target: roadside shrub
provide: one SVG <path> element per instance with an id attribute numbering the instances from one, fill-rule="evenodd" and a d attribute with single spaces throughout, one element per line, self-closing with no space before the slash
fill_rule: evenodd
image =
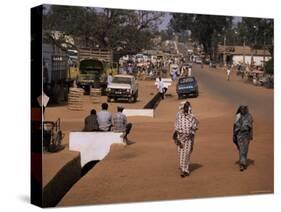
<path id="1" fill-rule="evenodd" d="M 268 75 L 269 74 L 273 75 L 274 73 L 274 61 L 275 60 L 271 59 L 267 62 L 266 62 L 265 67 L 265 71 Z"/>

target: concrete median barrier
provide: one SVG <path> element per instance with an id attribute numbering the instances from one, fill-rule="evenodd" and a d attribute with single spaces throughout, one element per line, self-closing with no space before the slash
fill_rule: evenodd
<path id="1" fill-rule="evenodd" d="M 152 109 L 126 109 L 122 112 L 127 116 L 141 116 L 154 117 L 154 110 Z"/>
<path id="2" fill-rule="evenodd" d="M 108 132 L 71 132 L 69 136 L 69 150 L 74 151 L 78 151 L 80 152 L 81 162 L 81 167 L 82 167 L 89 162 L 92 161 L 102 160 L 109 152 L 110 151 L 110 147 L 113 143 L 124 144 L 123 142 L 122 133 Z"/>

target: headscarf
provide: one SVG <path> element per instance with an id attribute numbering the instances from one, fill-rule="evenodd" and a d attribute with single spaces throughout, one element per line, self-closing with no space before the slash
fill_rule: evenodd
<path id="1" fill-rule="evenodd" d="M 189 102 L 187 101 L 180 103 L 180 109 L 178 113 L 177 113 L 175 125 L 175 130 L 181 133 L 183 133 L 194 134 L 198 127 L 199 122 L 198 121 L 192 113 L 192 108 Z M 184 106 L 187 102 L 188 104 L 188 111 L 186 114 L 184 111 Z"/>
<path id="2" fill-rule="evenodd" d="M 179 105 L 179 110 L 183 110 L 185 103 L 189 101 L 182 101 Z M 192 113 L 192 108 L 190 104 L 189 108 L 189 112 L 187 113 Z"/>
<path id="3" fill-rule="evenodd" d="M 241 107 L 242 107 L 244 106 L 240 105 L 237 110 L 235 118 L 234 124 L 237 123 L 241 116 L 240 111 L 241 113 Z"/>
<path id="4" fill-rule="evenodd" d="M 184 106 L 186 102 L 189 102 L 187 101 L 182 101 L 179 106 L 179 110 L 184 110 Z M 188 114 L 192 114 L 192 107 L 190 103 L 189 105 Z"/>
<path id="5" fill-rule="evenodd" d="M 235 121 L 233 127 L 233 141 L 239 150 L 238 141 L 238 136 L 246 138 L 250 140 L 252 140 L 253 134 L 253 120 L 251 114 L 249 113 L 248 106 L 242 105 L 240 105 L 236 113 L 236 116 Z M 243 115 L 241 114 L 241 110 L 244 109 L 246 113 Z"/>

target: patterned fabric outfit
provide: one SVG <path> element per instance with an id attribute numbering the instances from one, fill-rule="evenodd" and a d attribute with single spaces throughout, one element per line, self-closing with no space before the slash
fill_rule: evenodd
<path id="1" fill-rule="evenodd" d="M 188 172 L 189 174 L 189 166 L 191 153 L 193 149 L 194 136 L 195 132 L 197 129 L 198 125 L 198 121 L 191 112 L 191 111 L 187 114 L 182 110 L 180 110 L 177 114 L 176 118 L 175 129 L 178 133 L 177 138 L 183 146 L 183 148 L 180 148 L 180 146 L 177 146 L 177 148 L 179 159 L 179 168 L 180 168 L 182 172 Z"/>
<path id="2" fill-rule="evenodd" d="M 128 134 L 129 134 L 132 127 L 132 123 L 127 123 L 127 119 L 126 115 L 121 112 L 118 112 L 114 114 L 112 118 L 112 125 L 113 123 L 112 130 L 115 132 L 123 132 L 124 134 L 124 138 L 126 138 Z"/>
<path id="3" fill-rule="evenodd" d="M 112 125 L 112 130 L 116 132 L 124 132 L 126 131 L 127 119 L 126 114 L 125 116 L 122 112 L 118 112 L 114 114 L 112 118 L 112 122 L 113 126 Z"/>
<path id="4" fill-rule="evenodd" d="M 249 147 L 250 139 L 251 141 L 253 136 L 252 133 L 253 125 L 253 121 L 252 117 L 250 113 L 248 113 L 244 115 L 240 115 L 239 119 L 235 122 L 234 128 L 234 132 L 236 137 L 239 151 L 239 155 L 240 165 L 247 165 L 247 156 Z"/>

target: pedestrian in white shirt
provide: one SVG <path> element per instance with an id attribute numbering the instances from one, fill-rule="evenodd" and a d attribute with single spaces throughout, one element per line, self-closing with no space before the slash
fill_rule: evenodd
<path id="1" fill-rule="evenodd" d="M 107 78 L 107 85 L 110 85 L 112 82 L 113 76 L 112 78 L 112 73 L 110 73 Z"/>
<path id="2" fill-rule="evenodd" d="M 107 111 L 108 107 L 108 104 L 106 103 L 104 103 L 101 105 L 102 109 L 101 111 L 97 113 L 97 117 L 99 128 L 99 130 L 104 131 L 109 131 L 111 130 L 112 122 L 112 117 L 111 113 Z"/>
<path id="3" fill-rule="evenodd" d="M 159 77 L 158 86 L 159 93 L 161 94 L 162 99 L 164 99 L 164 95 L 166 90 L 165 87 L 164 83 L 161 78 L 162 77 Z"/>
<path id="4" fill-rule="evenodd" d="M 231 80 L 230 79 L 231 70 L 230 66 L 227 66 L 227 71 L 226 69 L 227 77 L 227 81 Z"/>
<path id="5" fill-rule="evenodd" d="M 190 66 L 188 69 L 188 76 L 191 76 L 192 72 L 192 70 Z"/>

